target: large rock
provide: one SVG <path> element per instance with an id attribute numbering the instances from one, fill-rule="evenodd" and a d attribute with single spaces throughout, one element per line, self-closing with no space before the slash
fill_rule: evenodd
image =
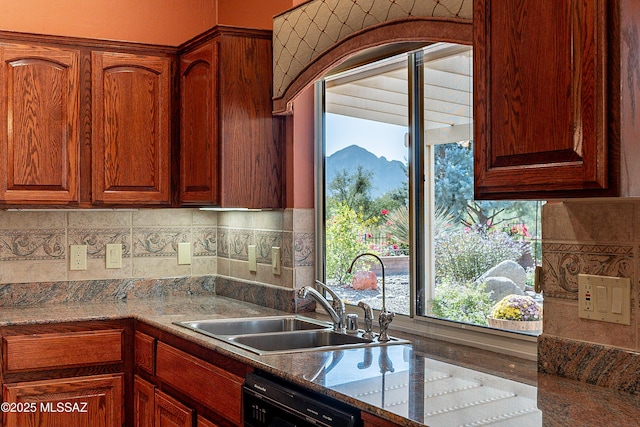
<path id="1" fill-rule="evenodd" d="M 493 302 L 498 302 L 503 298 L 508 295 L 513 294 L 523 295 L 524 291 L 515 283 L 511 279 L 504 277 L 489 277 L 484 281 L 485 285 L 485 289 L 487 293 L 489 293 L 490 297 Z"/>
<path id="2" fill-rule="evenodd" d="M 481 282 L 485 282 L 488 278 L 501 277 L 509 279 L 518 286 L 521 291 L 525 291 L 525 286 L 527 274 L 524 268 L 515 261 L 506 260 L 485 272 L 478 281 Z"/>

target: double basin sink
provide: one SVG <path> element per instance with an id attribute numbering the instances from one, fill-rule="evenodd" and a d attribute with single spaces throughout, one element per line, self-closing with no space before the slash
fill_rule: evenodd
<path id="1" fill-rule="evenodd" d="M 310 351 L 322 351 L 406 343 L 410 341 L 391 337 L 391 341 L 383 343 L 373 340 L 362 338 L 362 330 L 355 334 L 347 334 L 334 331 L 330 323 L 297 315 L 284 315 L 252 318 L 216 319 L 196 321 L 176 322 L 176 324 L 217 339 L 260 355 Z"/>

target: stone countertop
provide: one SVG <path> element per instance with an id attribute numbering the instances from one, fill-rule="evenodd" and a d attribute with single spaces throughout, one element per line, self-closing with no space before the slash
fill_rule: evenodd
<path id="1" fill-rule="evenodd" d="M 0 326 L 125 318 L 135 318 L 297 384 L 343 401 L 360 409 L 402 425 L 411 426 L 489 425 L 520 426 L 602 426 L 605 419 L 607 425 L 640 425 L 640 397 L 615 392 L 605 388 L 538 373 L 536 363 L 490 352 L 409 335 L 401 335 L 412 340 L 412 344 L 321 352 L 307 352 L 260 356 L 173 324 L 177 321 L 273 315 L 278 315 L 284 312 L 218 296 L 199 296 L 75 304 L 56 304 L 14 308 L 0 307 Z"/>

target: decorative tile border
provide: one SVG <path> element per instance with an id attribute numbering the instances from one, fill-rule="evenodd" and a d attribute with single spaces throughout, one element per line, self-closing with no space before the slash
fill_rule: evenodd
<path id="1" fill-rule="evenodd" d="M 640 394 L 640 353 L 627 350 L 553 336 L 542 335 L 538 339 L 538 372 L 559 376 L 636 395 Z"/>
<path id="2" fill-rule="evenodd" d="M 272 251 L 272 247 L 282 247 L 283 233 L 275 231 L 255 231 L 255 238 L 257 254 L 257 262 L 264 264 L 271 264 Z M 282 257 L 282 250 L 281 255 Z"/>
<path id="3" fill-rule="evenodd" d="M 248 260 L 248 246 L 255 244 L 254 241 L 253 230 L 247 229 L 229 229 L 228 250 L 229 257 L 232 259 L 246 261 Z"/>
<path id="4" fill-rule="evenodd" d="M 163 257 L 176 256 L 177 252 L 177 244 L 181 242 L 190 242 L 191 227 L 178 227 L 174 228 L 133 228 L 133 257 Z"/>
<path id="5" fill-rule="evenodd" d="M 65 229 L 43 229 L 41 230 L 0 230 L 0 261 L 33 260 L 43 260 L 64 259 L 66 256 Z"/>
<path id="6" fill-rule="evenodd" d="M 217 256 L 217 227 L 197 227 L 193 229 L 193 256 Z"/>
<path id="7" fill-rule="evenodd" d="M 315 246 L 314 233 L 294 233 L 294 266 L 314 266 Z"/>
<path id="8" fill-rule="evenodd" d="M 70 229 L 68 233 L 68 245 L 87 245 L 87 253 L 90 258 L 104 258 L 106 250 L 104 245 L 108 244 L 121 243 L 123 248 L 122 253 L 122 257 L 129 257 L 131 252 L 131 232 L 129 228 L 118 228 L 114 229 Z"/>
<path id="9" fill-rule="evenodd" d="M 557 243 L 543 243 L 543 256 L 544 288 L 545 296 L 570 299 L 578 299 L 578 274 L 591 274 L 622 277 L 634 277 L 634 269 L 635 247 L 630 245 L 567 244 Z"/>

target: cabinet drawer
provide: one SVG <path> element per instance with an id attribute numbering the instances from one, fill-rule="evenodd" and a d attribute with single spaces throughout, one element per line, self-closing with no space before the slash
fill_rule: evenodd
<path id="1" fill-rule="evenodd" d="M 123 330 L 106 330 L 58 333 L 18 336 L 3 336 L 3 365 L 5 372 L 44 369 L 52 369 L 72 366 L 114 363 L 123 361 Z"/>
<path id="2" fill-rule="evenodd" d="M 159 341 L 157 345 L 156 368 L 156 374 L 158 378 L 186 394 L 236 424 L 241 424 L 241 399 L 243 379 L 209 363 L 183 352 Z"/>
<path id="3" fill-rule="evenodd" d="M 154 373 L 155 338 L 137 331 L 135 334 L 135 362 L 136 366 L 152 374 Z"/>

